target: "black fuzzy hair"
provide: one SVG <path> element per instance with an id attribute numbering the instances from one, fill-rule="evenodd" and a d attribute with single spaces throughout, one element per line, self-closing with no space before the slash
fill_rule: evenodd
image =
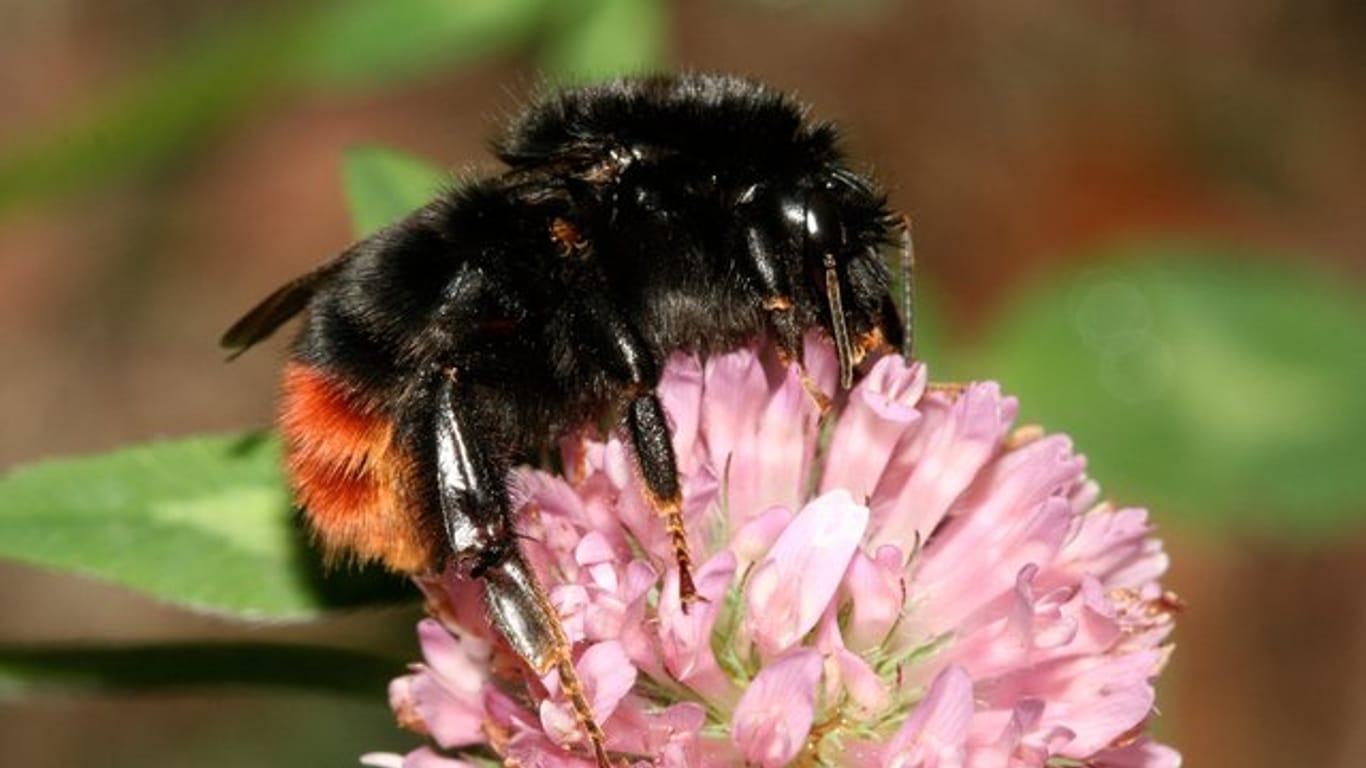
<path id="1" fill-rule="evenodd" d="M 734 76 L 695 73 L 619 79 L 600 84 L 553 92 L 535 101 L 493 146 L 499 157 L 513 168 L 541 165 L 550 162 L 598 158 L 614 149 L 640 149 L 752 166 L 798 158 L 807 164 L 828 165 L 840 160 L 836 131 L 828 124 L 808 121 L 805 108 L 790 97 L 756 81 Z"/>

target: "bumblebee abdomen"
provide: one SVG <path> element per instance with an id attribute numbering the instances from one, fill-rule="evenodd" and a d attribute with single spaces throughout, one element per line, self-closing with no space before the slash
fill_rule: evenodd
<path id="1" fill-rule="evenodd" d="M 285 368 L 279 423 L 285 444 L 287 471 L 304 514 L 329 560 L 350 556 L 362 561 L 380 561 L 393 570 L 412 573 L 427 570 L 437 562 L 440 539 L 422 531 L 421 499 L 413 492 L 413 460 L 396 436 L 396 427 L 391 417 L 370 407 L 343 382 L 306 363 L 294 361 Z"/>

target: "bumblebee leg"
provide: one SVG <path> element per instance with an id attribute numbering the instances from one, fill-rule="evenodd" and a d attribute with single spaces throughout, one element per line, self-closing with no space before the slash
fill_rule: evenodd
<path id="1" fill-rule="evenodd" d="M 686 613 L 689 604 L 699 599 L 692 577 L 692 563 L 683 516 L 682 497 L 672 439 L 661 403 L 651 391 L 637 396 L 627 406 L 626 423 L 642 477 L 656 511 L 665 518 L 665 523 L 679 571 L 679 586 L 681 603 Z"/>
<path id="2" fill-rule="evenodd" d="M 504 480 L 508 472 L 470 437 L 481 433 L 470 413 L 458 406 L 454 381 L 441 387 L 436 418 L 435 439 L 439 502 L 450 545 L 452 560 L 461 574 L 482 580 L 484 597 L 490 621 L 511 647 L 540 676 L 555 668 L 581 728 L 589 738 L 599 767 L 609 766 L 604 735 L 593 714 L 573 664 L 571 646 L 545 590 L 523 558 L 513 528 Z"/>
<path id="3" fill-rule="evenodd" d="M 567 696 L 579 725 L 589 739 L 599 768 L 611 766 L 605 747 L 605 736 L 592 711 L 572 659 L 570 646 L 558 616 L 550 603 L 546 592 L 520 554 L 515 548 L 500 562 L 482 571 L 485 599 L 491 622 L 515 650 L 539 676 L 557 669 L 561 686 Z"/>
<path id="4" fill-rule="evenodd" d="M 791 281 L 772 236 L 758 225 L 745 230 L 746 251 L 749 257 L 749 274 L 762 296 L 762 308 L 768 312 L 770 324 L 775 335 L 781 360 L 786 365 L 795 363 L 798 367 L 803 387 L 822 415 L 831 408 L 831 400 L 808 375 L 803 359 L 803 331 L 795 315 Z"/>
<path id="5" fill-rule="evenodd" d="M 659 381 L 659 370 L 656 356 L 639 334 L 604 298 L 587 301 L 593 336 L 588 340 L 602 369 L 611 379 L 625 384 L 629 398 L 625 410 L 625 424 L 651 507 L 664 519 L 678 569 L 681 602 L 685 608 L 698 599 L 692 576 L 692 562 L 685 529 L 681 489 L 671 435 L 662 405 L 653 392 Z"/>

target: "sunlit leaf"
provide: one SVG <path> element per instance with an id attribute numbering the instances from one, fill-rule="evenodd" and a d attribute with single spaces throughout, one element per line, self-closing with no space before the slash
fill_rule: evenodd
<path id="1" fill-rule="evenodd" d="M 1366 373 L 1366 314 L 1360 292 L 1315 271 L 1244 254 L 1194 248 L 1148 246 L 1105 255 L 1092 262 L 1109 265 L 1037 286 L 996 320 L 996 330 L 972 373 L 999 379 L 1021 398 L 1024 417 L 1072 434 L 1089 458 L 1092 474 L 1121 499 L 1144 502 L 1166 514 L 1242 526 L 1321 531 L 1361 519 L 1366 509 L 1366 485 L 1360 478 L 1366 463 L 1366 402 L 1359 392 Z"/>
<path id="2" fill-rule="evenodd" d="M 344 184 L 354 228 L 358 235 L 364 236 L 400 219 L 433 199 L 443 186 L 449 183 L 447 176 L 419 159 L 391 150 L 375 147 L 361 147 L 347 151 L 344 160 Z"/>
<path id="3" fill-rule="evenodd" d="M 279 468 L 277 443 L 260 435 L 205 437 L 138 446 L 103 455 L 38 463 L 14 469 L 0 480 L 0 557 L 42 567 L 71 571 L 119 584 L 195 610 L 256 618 L 295 619 L 313 616 L 341 603 L 371 602 L 402 591 L 392 579 L 373 574 L 374 581 L 324 578 L 308 541 L 298 528 Z"/>

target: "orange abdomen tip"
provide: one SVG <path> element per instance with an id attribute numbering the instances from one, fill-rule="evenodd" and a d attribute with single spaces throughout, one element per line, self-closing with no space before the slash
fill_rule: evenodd
<path id="1" fill-rule="evenodd" d="M 436 561 L 437 543 L 422 534 L 417 496 L 409 491 L 413 469 L 411 459 L 395 440 L 392 419 L 369 408 L 344 384 L 305 363 L 291 362 L 285 368 L 280 423 L 285 445 L 287 470 L 297 498 L 329 562 L 347 554 L 364 561 L 380 561 L 393 570 L 412 573 L 429 569 Z"/>

